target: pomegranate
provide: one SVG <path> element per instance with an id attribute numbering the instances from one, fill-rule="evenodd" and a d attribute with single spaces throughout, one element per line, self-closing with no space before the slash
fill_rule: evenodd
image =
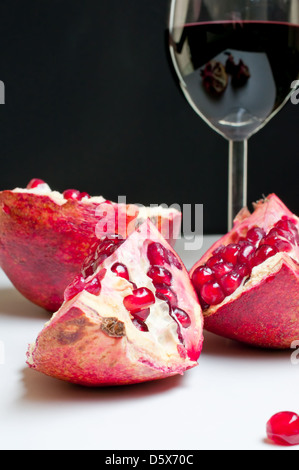
<path id="1" fill-rule="evenodd" d="M 219 61 L 211 60 L 205 67 L 201 72 L 202 82 L 205 89 L 208 93 L 213 95 L 218 96 L 222 95 L 226 89 L 228 85 L 228 76 L 225 69 L 224 65 Z"/>
<path id="2" fill-rule="evenodd" d="M 59 310 L 45 326 L 34 344 L 30 345 L 27 354 L 27 362 L 30 367 L 49 376 L 87 386 L 122 385 L 158 379 L 183 373 L 196 365 L 202 348 L 203 336 L 203 320 L 201 308 L 185 267 L 177 255 L 149 219 L 125 240 L 120 237 L 115 237 L 107 244 L 107 238 L 102 239 L 94 251 L 94 255 L 89 257 L 83 267 L 81 272 L 67 288 L 65 292 L 65 301 Z M 153 253 L 159 253 L 159 257 L 152 257 Z"/>
<path id="3" fill-rule="evenodd" d="M 275 194 L 255 203 L 252 215 L 245 207 L 236 218 L 233 229 L 213 245 L 211 249 L 195 264 L 190 273 L 191 279 L 204 312 L 206 330 L 231 339 L 235 339 L 256 346 L 268 348 L 286 349 L 291 347 L 291 343 L 299 337 L 299 226 L 299 218 L 291 213 Z"/>
<path id="4" fill-rule="evenodd" d="M 235 60 L 232 54 L 228 53 L 228 58 L 226 62 L 226 72 L 232 76 L 232 80 L 231 82 L 234 87 L 241 87 L 245 85 L 247 83 L 251 76 L 249 68 L 243 61 L 244 60 L 240 59 L 238 64 L 235 63 Z"/>
<path id="5" fill-rule="evenodd" d="M 0 192 L 0 265 L 13 284 L 26 298 L 49 311 L 54 312 L 61 306 L 65 289 L 78 273 L 83 262 L 90 252 L 94 243 L 106 233 L 119 233 L 124 237 L 133 232 L 137 225 L 149 218 L 153 221 L 160 231 L 173 245 L 180 232 L 181 220 L 181 213 L 174 209 L 168 209 L 160 207 L 148 208 L 130 204 L 117 204 L 100 197 L 91 197 L 86 193 L 81 193 L 77 190 L 67 190 L 62 194 L 52 191 L 46 183 L 38 178 L 29 183 L 28 188 Z"/>

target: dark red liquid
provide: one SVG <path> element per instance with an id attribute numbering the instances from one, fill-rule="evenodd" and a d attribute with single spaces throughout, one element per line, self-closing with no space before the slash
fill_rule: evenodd
<path id="1" fill-rule="evenodd" d="M 170 40 L 172 56 L 175 66 L 181 77 L 181 86 L 190 104 L 210 123 L 223 134 L 230 138 L 243 138 L 253 134 L 279 109 L 290 95 L 292 83 L 299 78 L 299 27 L 286 23 L 250 22 L 226 22 L 190 24 L 174 30 Z M 216 93 L 206 88 L 202 75 L 207 65 L 213 61 L 220 62 L 228 71 L 226 79 L 227 85 L 223 91 Z M 237 66 L 241 59 L 249 70 L 250 78 L 243 80 L 234 78 L 226 63 L 230 53 L 233 57 Z"/>

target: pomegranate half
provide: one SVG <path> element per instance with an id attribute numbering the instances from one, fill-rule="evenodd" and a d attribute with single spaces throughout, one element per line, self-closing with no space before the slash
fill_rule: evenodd
<path id="1" fill-rule="evenodd" d="M 299 218 L 291 212 L 274 193 L 270 196 L 254 204 L 254 210 L 252 215 L 246 207 L 237 216 L 232 230 L 213 245 L 209 251 L 197 262 L 190 272 L 191 279 L 204 312 L 205 329 L 219 335 L 253 345 L 266 348 L 286 349 L 291 347 L 292 342 L 299 339 Z"/>
<path id="2" fill-rule="evenodd" d="M 185 267 L 174 251 L 151 222 L 147 221 L 125 240 L 118 236 L 101 239 L 93 256 L 88 258 L 81 272 L 68 287 L 65 292 L 65 301 L 60 309 L 45 326 L 35 342 L 28 347 L 27 360 L 29 367 L 55 378 L 87 386 L 123 385 L 163 378 L 183 373 L 196 365 L 202 348 L 203 336 L 203 320 L 201 308 Z"/>
<path id="3" fill-rule="evenodd" d="M 139 224 L 150 218 L 172 245 L 180 233 L 181 221 L 181 213 L 175 209 L 167 209 L 162 207 L 148 208 L 130 204 L 117 204 L 100 197 L 93 197 L 75 190 L 67 190 L 62 194 L 53 191 L 41 180 L 33 179 L 26 188 L 0 192 L 0 266 L 14 285 L 26 298 L 49 311 L 54 312 L 61 306 L 65 289 L 78 273 L 83 262 L 90 252 L 94 243 L 106 233 L 119 233 L 124 237 L 132 233 Z"/>

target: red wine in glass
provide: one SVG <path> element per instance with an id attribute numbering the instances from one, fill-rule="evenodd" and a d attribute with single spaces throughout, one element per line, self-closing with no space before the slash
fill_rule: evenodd
<path id="1" fill-rule="evenodd" d="M 247 204 L 247 143 L 249 138 L 263 127 L 287 102 L 293 91 L 291 86 L 299 77 L 299 11 L 298 0 L 289 0 L 285 3 L 278 0 L 256 0 L 252 2 L 237 0 L 172 0 L 169 25 L 169 41 L 171 58 L 182 90 L 188 102 L 200 117 L 211 127 L 229 141 L 229 200 L 228 229 L 232 227 L 234 218 L 241 208 Z"/>
<path id="2" fill-rule="evenodd" d="M 233 139 L 240 139 L 247 138 L 254 133 L 281 108 L 291 91 L 290 85 L 299 75 L 299 26 L 286 23 L 243 21 L 238 23 L 228 21 L 204 23 L 186 24 L 181 32 L 181 38 L 173 49 L 177 66 L 184 82 L 185 92 L 193 107 L 204 113 L 205 118 L 224 136 Z M 223 76 L 221 85 L 221 70 L 218 78 L 220 82 L 217 88 L 217 68 L 213 71 L 212 67 L 214 63 L 223 66 L 222 72 Z M 213 80 L 216 80 L 214 87 Z"/>

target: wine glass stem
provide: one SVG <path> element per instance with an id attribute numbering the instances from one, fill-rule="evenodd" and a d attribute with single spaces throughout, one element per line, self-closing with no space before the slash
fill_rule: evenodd
<path id="1" fill-rule="evenodd" d="M 238 141 L 229 140 L 229 189 L 228 212 L 228 230 L 232 230 L 234 218 L 242 208 L 247 206 L 247 180 L 248 158 L 248 140 Z"/>

